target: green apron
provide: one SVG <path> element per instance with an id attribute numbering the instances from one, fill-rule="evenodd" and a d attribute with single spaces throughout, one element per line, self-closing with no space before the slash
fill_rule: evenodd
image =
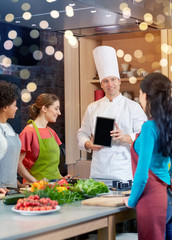
<path id="1" fill-rule="evenodd" d="M 38 129 L 34 121 L 30 120 L 28 122 L 29 124 L 32 123 L 36 131 L 38 137 L 39 145 L 39 155 L 36 161 L 31 168 L 29 172 L 33 176 L 38 180 L 40 180 L 44 178 L 47 178 L 48 180 L 55 179 L 60 179 L 61 177 L 58 167 L 60 160 L 60 149 L 58 144 L 57 143 L 50 130 L 49 131 L 51 135 L 51 138 L 41 139 L 41 137 Z"/>

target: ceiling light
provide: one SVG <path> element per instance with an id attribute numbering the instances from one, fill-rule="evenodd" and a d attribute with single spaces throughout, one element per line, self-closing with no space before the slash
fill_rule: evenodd
<path id="1" fill-rule="evenodd" d="M 57 0 L 45 0 L 50 3 L 52 2 L 55 2 Z"/>
<path id="2" fill-rule="evenodd" d="M 54 18 L 58 18 L 59 16 L 59 12 L 55 10 L 52 10 L 50 13 L 51 17 Z"/>
<path id="3" fill-rule="evenodd" d="M 91 10 L 91 13 L 96 13 L 96 10 Z"/>
<path id="4" fill-rule="evenodd" d="M 109 14 L 107 14 L 106 17 L 111 17 L 111 15 Z"/>
<path id="5" fill-rule="evenodd" d="M 30 20 L 32 16 L 33 15 L 29 12 L 25 12 L 23 15 L 23 19 L 26 20 Z"/>

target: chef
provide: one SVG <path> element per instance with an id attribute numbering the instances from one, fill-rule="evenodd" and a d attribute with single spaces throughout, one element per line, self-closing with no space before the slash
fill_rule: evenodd
<path id="1" fill-rule="evenodd" d="M 90 104 L 87 108 L 82 121 L 81 127 L 78 131 L 77 135 L 78 139 L 78 145 L 80 150 L 93 151 L 90 175 L 91 178 L 112 179 L 122 181 L 132 180 L 130 149 L 131 142 L 134 141 L 136 134 L 140 132 L 143 122 L 147 120 L 146 116 L 139 104 L 123 96 L 120 92 L 120 87 L 121 83 L 115 49 L 107 46 L 98 46 L 93 51 L 93 55 L 100 81 L 101 87 L 105 93 L 105 97 L 101 98 L 101 99 Z M 93 143 L 95 129 L 96 119 L 97 116 L 111 118 L 115 119 L 114 129 L 109 133 L 112 137 L 112 147 L 106 147 L 95 145 Z"/>

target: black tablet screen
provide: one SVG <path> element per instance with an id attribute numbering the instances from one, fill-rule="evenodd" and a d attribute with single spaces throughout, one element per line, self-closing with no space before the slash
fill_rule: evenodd
<path id="1" fill-rule="evenodd" d="M 94 137 L 94 144 L 98 145 L 111 147 L 111 143 L 112 137 L 110 135 L 110 130 L 111 132 L 114 128 L 114 125 L 115 119 L 108 118 L 102 117 L 97 117 L 96 122 L 95 132 Z"/>

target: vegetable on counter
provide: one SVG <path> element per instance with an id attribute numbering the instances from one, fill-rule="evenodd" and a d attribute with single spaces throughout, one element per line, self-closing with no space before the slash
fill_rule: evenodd
<path id="1" fill-rule="evenodd" d="M 31 196 L 27 198 L 21 199 L 18 200 L 16 206 L 15 204 L 15 208 L 16 210 L 25 211 L 42 211 L 55 209 L 57 204 L 59 203 L 55 200 L 51 200 L 50 198 L 42 198 L 40 199 L 38 195 L 32 196 L 31 194 Z"/>
<path id="2" fill-rule="evenodd" d="M 49 183 L 42 180 L 38 182 L 33 183 L 31 188 L 31 192 L 25 191 L 25 197 L 29 197 L 31 195 L 38 195 L 40 199 L 41 198 L 51 198 L 49 199 L 58 201 L 58 204 L 70 203 L 70 202 L 82 200 L 86 198 L 95 196 L 102 193 L 107 193 L 109 190 L 107 186 L 102 182 L 95 181 L 94 179 L 89 179 L 83 180 L 85 179 L 77 180 L 78 181 L 74 185 L 70 184 L 65 180 L 67 179 L 60 179 L 60 180 L 54 183 Z"/>
<path id="3" fill-rule="evenodd" d="M 26 196 L 22 194 L 14 194 L 12 195 L 8 195 L 4 197 L 3 202 L 4 204 L 9 205 L 16 204 L 18 200 L 23 198 Z"/>
<path id="4" fill-rule="evenodd" d="M 85 179 L 87 180 L 82 179 L 81 180 L 77 180 L 79 181 L 74 185 L 75 191 L 81 191 L 86 195 L 89 197 L 95 196 L 102 193 L 106 193 L 110 191 L 109 190 L 107 186 L 102 182 L 95 181 L 94 179 Z"/>

